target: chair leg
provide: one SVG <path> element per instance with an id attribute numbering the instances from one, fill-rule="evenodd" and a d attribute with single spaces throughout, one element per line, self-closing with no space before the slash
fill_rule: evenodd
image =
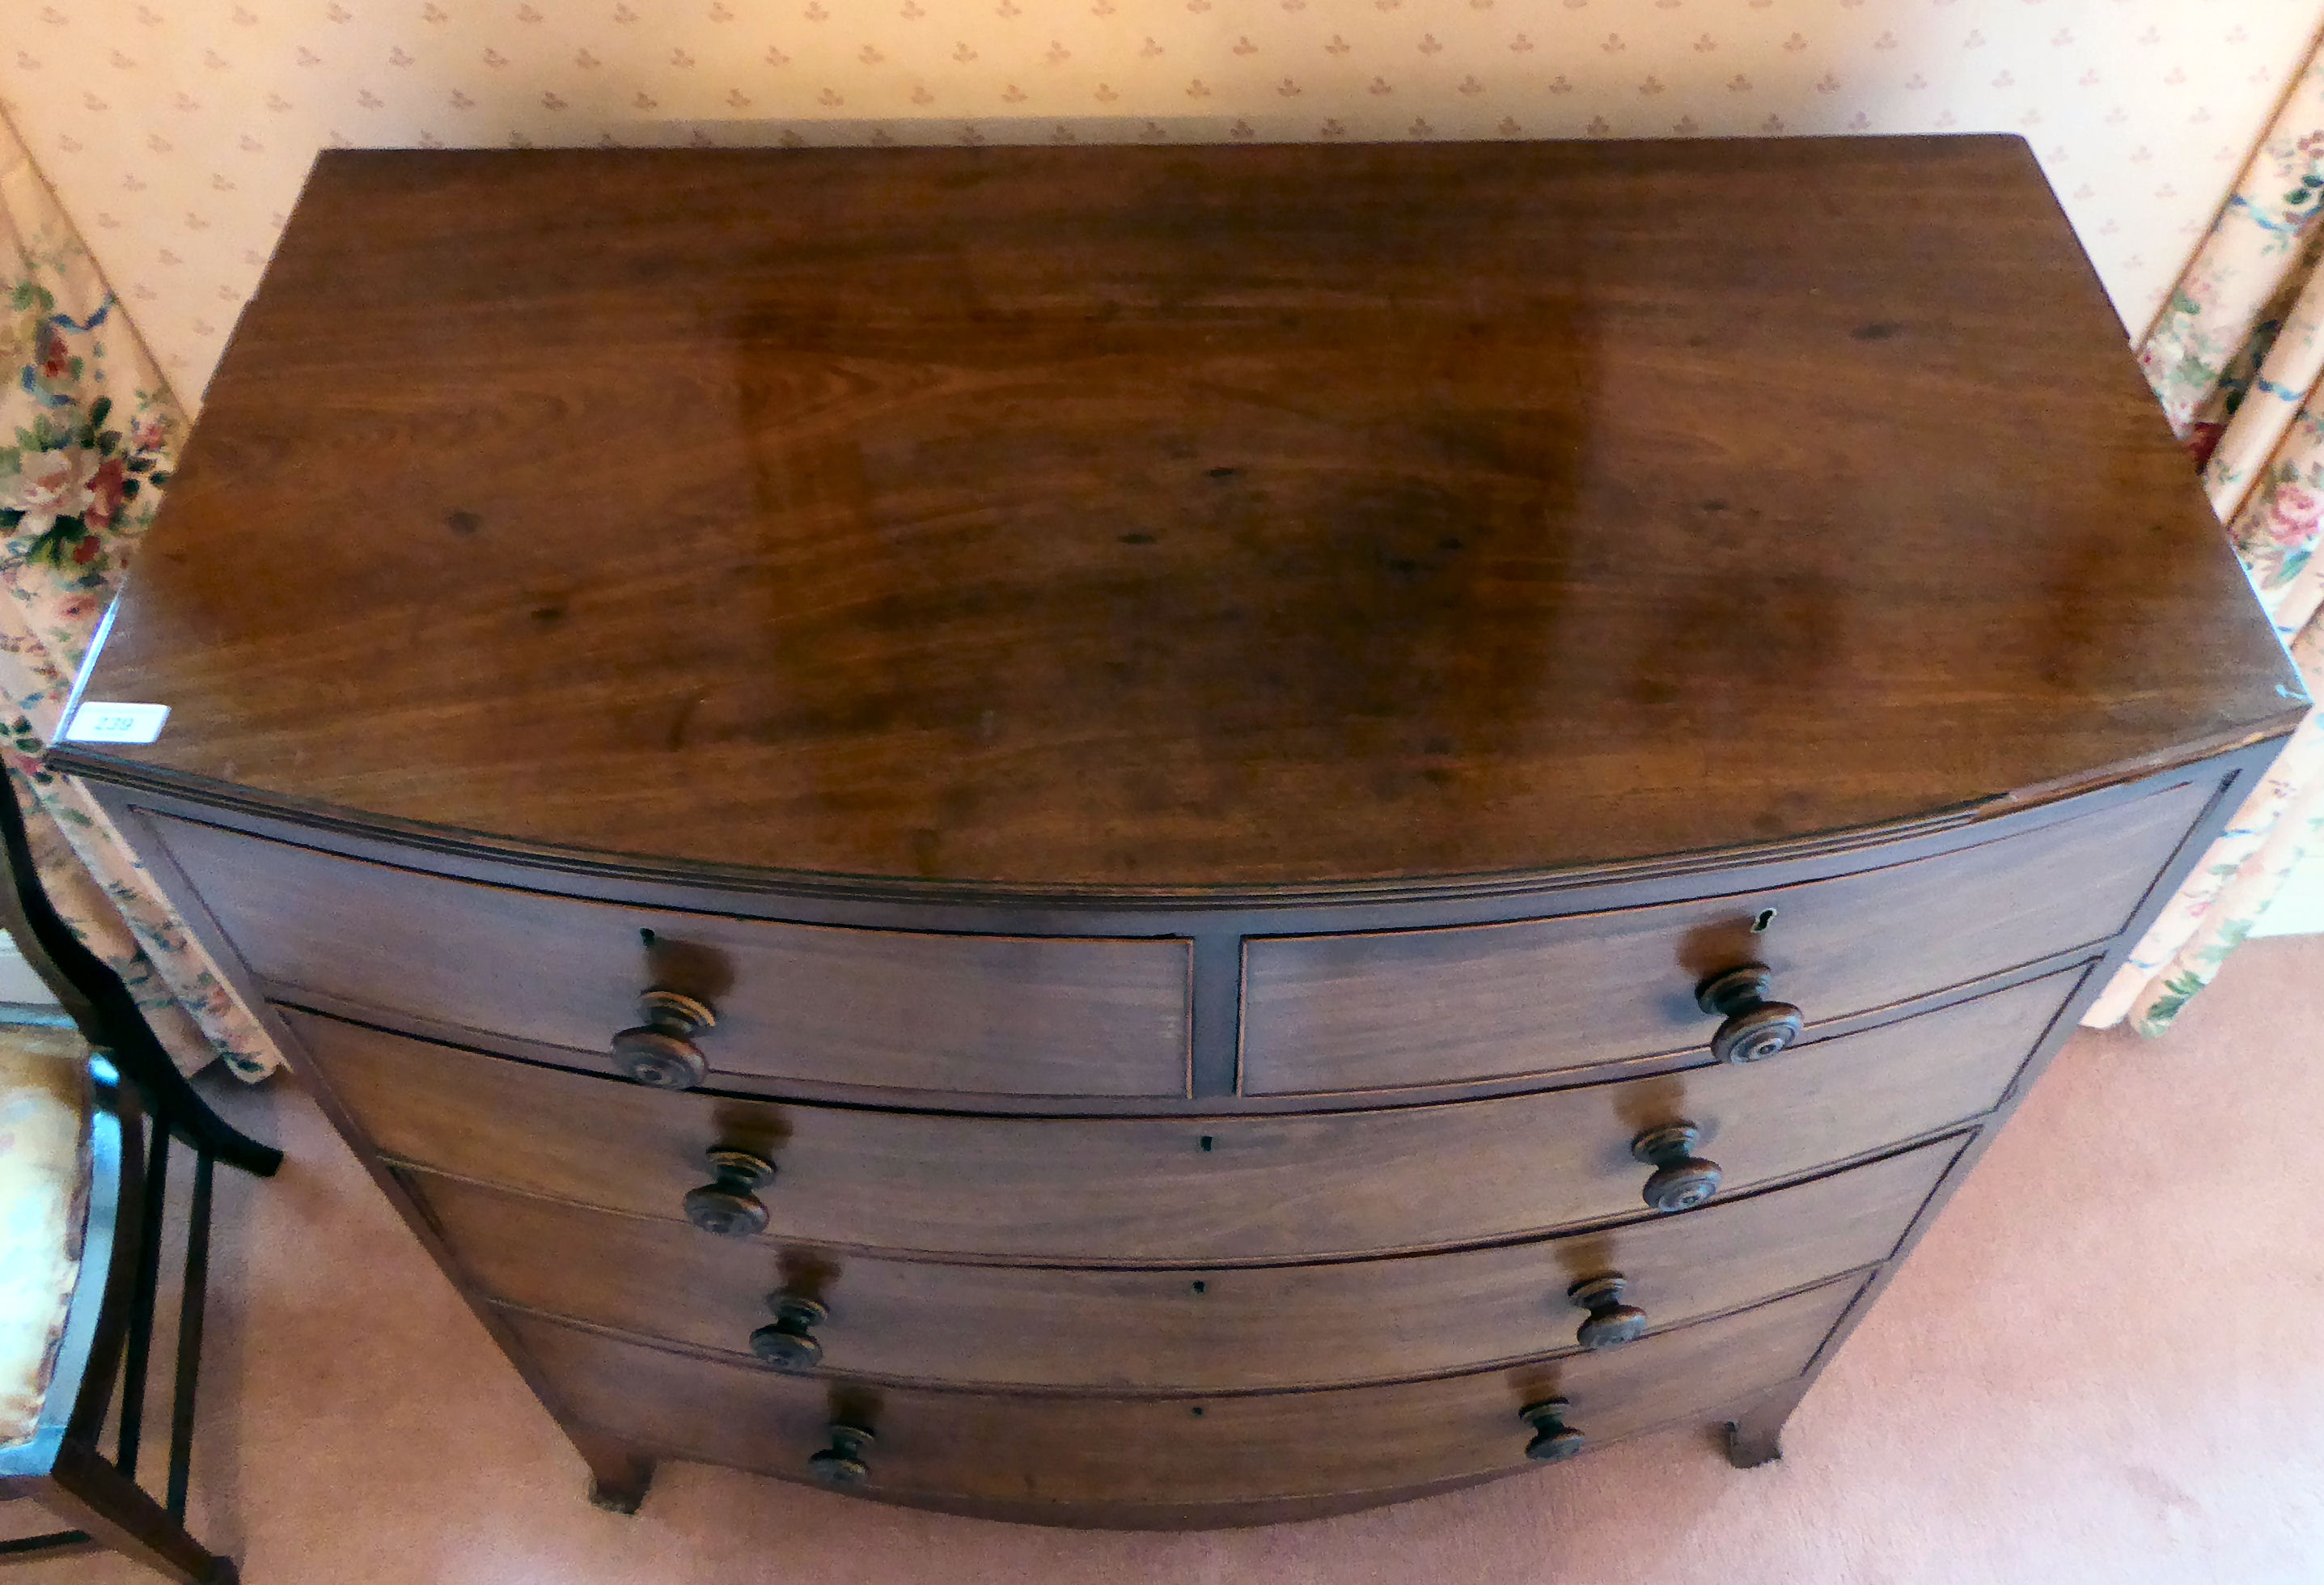
<path id="1" fill-rule="evenodd" d="M 129 1480 L 136 1480 L 141 1450 L 151 1345 L 159 1284 L 166 1185 L 171 1151 L 169 1134 L 155 1122 L 147 1126 L 145 1167 L 135 1228 L 136 1258 L 123 1353 L 122 1393 L 115 1466 Z"/>
<path id="2" fill-rule="evenodd" d="M 165 1508 L 172 1517 L 182 1523 L 187 1506 L 198 1374 L 205 1321 L 210 1228 L 213 1202 L 213 1161 L 208 1155 L 198 1154 L 189 1221 L 188 1248 L 183 1271 Z"/>
<path id="3" fill-rule="evenodd" d="M 34 1495 L 62 1521 L 75 1526 L 111 1550 L 145 1564 L 182 1585 L 235 1585 L 238 1576 L 232 1560 L 207 1551 L 158 1503 L 92 1450 L 69 1444 L 60 1450 L 54 1469 Z"/>

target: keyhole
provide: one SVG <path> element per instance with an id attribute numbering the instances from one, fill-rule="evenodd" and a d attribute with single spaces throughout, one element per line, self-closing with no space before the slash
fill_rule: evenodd
<path id="1" fill-rule="evenodd" d="M 1206 1293 L 1206 1282 L 1200 1280 L 1194 1280 L 1192 1284 L 1193 1292 L 1198 1294 Z"/>
<path id="2" fill-rule="evenodd" d="M 1199 1138 L 1199 1149 L 1204 1152 L 1211 1152 L 1213 1148 L 1213 1136 L 1204 1135 Z"/>
<path id="3" fill-rule="evenodd" d="M 641 943 L 650 952 L 657 943 L 656 932 L 648 927 L 639 932 Z"/>
<path id="4" fill-rule="evenodd" d="M 1751 927 L 1752 933 L 1761 933 L 1766 931 L 1777 915 L 1777 910 L 1773 907 L 1768 907 L 1760 912 L 1757 916 Z"/>

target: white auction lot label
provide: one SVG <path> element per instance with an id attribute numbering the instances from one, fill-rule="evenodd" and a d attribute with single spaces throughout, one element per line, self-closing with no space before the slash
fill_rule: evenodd
<path id="1" fill-rule="evenodd" d="M 157 740 L 170 713 L 170 707 L 158 704 L 90 700 L 82 702 L 73 715 L 63 736 L 67 741 L 97 743 L 148 744 Z"/>

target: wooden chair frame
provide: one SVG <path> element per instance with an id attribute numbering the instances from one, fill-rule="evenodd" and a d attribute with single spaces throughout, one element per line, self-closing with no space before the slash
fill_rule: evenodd
<path id="1" fill-rule="evenodd" d="M 62 1009 L 0 1006 L 0 1023 L 76 1027 L 94 1050 L 87 1214 L 80 1271 L 50 1385 L 32 1439 L 0 1451 L 0 1498 L 31 1497 L 74 1528 L 0 1543 L 0 1563 L 100 1547 L 134 1557 L 184 1585 L 235 1585 L 235 1563 L 196 1543 L 184 1525 L 207 1284 L 215 1163 L 221 1161 L 263 1178 L 280 1167 L 281 1153 L 249 1139 L 219 1118 L 188 1083 L 144 1021 L 123 982 L 70 932 L 40 888 L 13 779 L 0 807 L 0 921 Z M 136 1479 L 159 1280 L 164 1200 L 173 1138 L 193 1152 L 193 1178 L 178 1328 L 166 1493 L 158 1502 Z M 115 1449 L 110 1460 L 98 1448 L 117 1382 L 120 1393 Z"/>

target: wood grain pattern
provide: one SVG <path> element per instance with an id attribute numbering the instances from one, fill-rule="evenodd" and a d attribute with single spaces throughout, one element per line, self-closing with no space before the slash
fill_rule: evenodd
<path id="1" fill-rule="evenodd" d="M 739 1245 L 659 1221 L 595 1211 L 425 1173 L 406 1176 L 471 1282 L 492 1298 L 648 1337 L 749 1358 L 751 1331 L 770 1322 L 769 1295 L 781 1292 L 816 1299 L 829 1312 L 814 1329 L 827 1371 L 945 1384 L 1209 1392 L 1326 1386 L 1451 1372 L 1575 1349 L 1582 1312 L 1565 1297 L 1575 1280 L 1617 1271 L 1628 1279 L 1625 1297 L 1659 1330 L 1742 1307 L 1886 1258 L 1961 1145 L 1957 1137 L 1803 1184 L 1571 1238 L 1380 1261 L 1207 1270 L 1126 1271 L 951 1265 L 877 1259 L 792 1243 Z"/>
<path id="2" fill-rule="evenodd" d="M 1851 1279 L 1612 1351 L 1425 1382 L 1320 1392 L 1177 1400 L 1065 1399 L 858 1387 L 671 1353 L 521 1315 L 509 1318 L 565 1401 L 586 1421 L 654 1451 L 800 1478 L 837 1402 L 873 1425 L 871 1495 L 908 1500 L 915 1492 L 1074 1504 L 1128 1500 L 1151 1505 L 1235 1501 L 1370 1490 L 1391 1501 L 1402 1487 L 1526 1468 L 1520 1405 L 1557 1392 L 1572 1400 L 1572 1422 L 1595 1444 L 1714 1411 L 1797 1376 L 1862 1284 Z"/>
<path id="3" fill-rule="evenodd" d="M 2288 728 L 2301 710 L 2295 684 L 2035 165 L 2017 139 L 1955 137 L 1624 145 L 324 153 L 223 363 L 91 688 L 175 711 L 151 747 L 66 746 L 61 765 L 143 768 L 271 798 L 581 849 L 810 872 L 1138 887 L 1540 870 L 1864 827 L 2109 775 Z"/>
<path id="4" fill-rule="evenodd" d="M 1801 1048 L 1748 1069 L 1719 1065 L 1633 1080 L 1468 1103 L 1272 1117 L 1030 1118 L 908 1114 L 671 1093 L 435 1045 L 294 1010 L 284 1014 L 306 1060 L 380 1151 L 397 1161 L 586 1205 L 677 1221 L 683 1194 L 708 1178 L 703 1152 L 715 1145 L 749 1147 L 778 1164 L 779 1178 L 759 1194 L 774 1217 L 769 1238 L 860 1248 L 1126 1265 L 1310 1259 L 1508 1237 L 1646 1212 L 1640 1192 L 1649 1173 L 1628 1154 L 1637 1133 L 1683 1117 L 1698 1124 L 1732 1194 L 1941 1130 L 1990 1109 L 2080 978 L 2075 970 L 1919 1017 Z"/>
<path id="5" fill-rule="evenodd" d="M 1720 1021 L 1696 1005 L 1695 987 L 1711 974 L 1754 961 L 1775 970 L 1772 996 L 1801 1006 L 1812 1021 L 1840 1017 L 1931 992 L 2118 932 L 2215 791 L 2208 778 L 2117 808 L 1938 858 L 1803 885 L 1737 893 L 1659 907 L 1452 929 L 1248 940 L 1240 1086 L 1245 1094 L 1331 1093 L 1554 1071 L 1624 1057 L 1703 1046 Z"/>
<path id="6" fill-rule="evenodd" d="M 290 995 L 306 987 L 386 1014 L 408 1014 L 603 1054 L 613 1034 L 639 1022 L 638 994 L 652 986 L 687 991 L 715 1006 L 719 1022 L 698 1043 L 714 1073 L 1016 1095 L 1185 1096 L 1188 1083 L 1188 945 L 1185 941 L 1024 938 L 842 929 L 617 905 L 467 883 L 341 857 L 187 820 L 156 820 L 167 848 L 255 974 Z"/>

